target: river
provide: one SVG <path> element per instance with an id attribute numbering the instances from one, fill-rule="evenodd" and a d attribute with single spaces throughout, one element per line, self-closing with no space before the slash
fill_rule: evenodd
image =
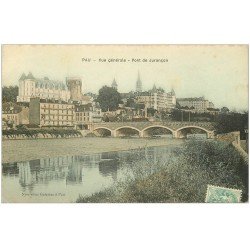
<path id="1" fill-rule="evenodd" d="M 167 157 L 177 146 L 167 146 L 149 147 L 124 151 L 87 154 L 74 156 L 70 156 L 50 157 L 26 161 L 15 162 L 2 164 L 2 202 L 75 202 L 79 195 L 90 195 L 112 185 L 118 180 L 122 179 L 127 171 L 122 163 L 126 162 L 126 168 L 130 167 L 129 161 L 135 162 L 145 158 L 149 163 L 156 163 L 159 158 L 163 156 Z"/>

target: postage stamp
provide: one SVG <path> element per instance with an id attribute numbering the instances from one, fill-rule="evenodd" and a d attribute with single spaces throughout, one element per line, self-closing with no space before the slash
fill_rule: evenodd
<path id="1" fill-rule="evenodd" d="M 207 192 L 205 202 L 210 203 L 236 203 L 240 202 L 241 198 L 242 190 L 228 188 L 210 185 L 208 185 L 207 190 Z"/>

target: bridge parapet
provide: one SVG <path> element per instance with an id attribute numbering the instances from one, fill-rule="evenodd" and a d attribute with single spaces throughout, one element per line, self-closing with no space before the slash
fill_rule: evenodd
<path id="1" fill-rule="evenodd" d="M 187 128 L 197 128 L 202 130 L 206 132 L 207 136 L 207 138 L 214 138 L 214 124 L 209 122 L 122 122 L 124 123 L 116 122 L 106 122 L 104 123 L 95 123 L 89 124 L 89 128 L 93 133 L 95 130 L 102 129 L 109 130 L 112 137 L 116 137 L 120 135 L 121 131 L 121 129 L 128 128 L 133 129 L 131 130 L 136 130 L 140 138 L 141 137 L 147 137 L 147 130 L 151 128 L 155 128 L 160 127 L 168 129 L 172 134 L 174 139 L 175 138 L 183 138 L 183 133 L 182 131 Z"/>
<path id="2" fill-rule="evenodd" d="M 199 127 L 212 131 L 214 130 L 214 123 L 210 122 L 122 122 L 104 122 L 102 123 L 94 123 L 90 125 L 90 129 L 92 130 L 96 129 L 100 127 L 104 127 L 109 129 L 111 130 L 115 130 L 122 127 L 129 127 L 134 128 L 138 130 L 142 130 L 148 127 L 160 125 L 158 126 L 164 126 L 171 129 L 172 130 L 177 130 L 184 127 Z"/>

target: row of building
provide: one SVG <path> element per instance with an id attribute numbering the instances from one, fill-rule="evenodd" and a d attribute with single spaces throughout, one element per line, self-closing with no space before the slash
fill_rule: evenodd
<path id="1" fill-rule="evenodd" d="M 59 81 L 51 80 L 47 77 L 42 78 L 44 79 L 35 78 L 31 72 L 27 76 L 23 73 L 19 80 L 19 86 L 17 99 L 17 103 L 4 103 L 2 109 L 3 128 L 7 128 L 11 125 L 14 127 L 21 124 L 28 125 L 28 124 L 42 126 L 73 126 L 83 128 L 87 123 L 100 122 L 102 118 L 102 113 L 98 103 L 95 103 L 93 96 L 83 95 L 82 90 L 82 82 L 81 78 L 75 77 L 70 77 L 66 78 L 66 83 Z"/>
<path id="2" fill-rule="evenodd" d="M 35 78 L 30 71 L 27 76 L 23 73 L 19 80 L 19 93 L 17 98 L 17 102 L 22 103 L 29 103 L 31 98 L 38 97 L 41 99 L 46 99 L 67 102 L 71 101 L 76 102 L 83 104 L 88 104 L 93 102 L 93 97 L 87 95 L 83 95 L 82 90 L 82 82 L 81 78 L 75 77 L 66 77 L 66 83 L 59 81 L 55 80 L 51 80 L 47 77 L 42 78 L 44 79 Z M 210 109 L 214 109 L 214 104 L 210 102 L 203 97 L 195 98 L 176 98 L 176 95 L 173 89 L 167 93 L 161 89 L 157 89 L 155 85 L 151 90 L 143 92 L 142 89 L 142 82 L 140 77 L 140 73 L 138 71 L 138 76 L 136 82 L 135 101 L 139 104 L 144 104 L 146 108 L 152 108 L 158 111 L 168 111 L 176 107 L 177 103 L 179 107 L 186 108 L 195 112 L 209 112 Z M 114 79 L 111 85 L 113 88 L 117 89 L 118 85 L 115 79 Z"/>
<path id="3" fill-rule="evenodd" d="M 213 103 L 209 101 L 203 97 L 191 98 L 176 98 L 175 92 L 173 88 L 170 92 L 166 92 L 160 88 L 156 88 L 155 83 L 151 90 L 142 92 L 142 82 L 138 71 L 138 75 L 136 83 L 136 89 L 134 98 L 135 102 L 139 104 L 143 104 L 147 108 L 151 108 L 159 112 L 163 111 L 168 112 L 177 107 L 185 110 L 185 109 L 189 111 L 198 113 L 215 112 L 216 110 Z M 111 86 L 117 90 L 118 85 L 115 79 L 114 79 Z M 123 94 L 127 97 L 130 95 Z M 126 101 L 124 99 L 124 104 Z"/>
<path id="4" fill-rule="evenodd" d="M 105 116 L 125 116 L 129 119 L 138 118 L 148 118 L 152 115 L 148 111 L 149 109 L 157 111 L 157 113 L 166 112 L 170 113 L 176 107 L 199 113 L 210 112 L 214 109 L 214 105 L 203 97 L 197 98 L 177 98 L 174 90 L 167 92 L 160 88 L 158 88 L 154 85 L 152 89 L 148 91 L 142 91 L 142 83 L 139 72 L 136 84 L 136 91 L 128 93 L 121 93 L 122 101 L 117 110 L 110 112 L 103 112 L 97 102 L 95 102 L 96 95 L 90 94 L 83 95 L 82 90 L 82 82 L 81 78 L 73 77 L 67 77 L 65 82 L 52 80 L 47 77 L 42 79 L 34 77 L 31 72 L 26 75 L 23 73 L 19 80 L 19 90 L 17 98 L 17 103 L 4 103 L 2 109 L 3 128 L 7 127 L 12 124 L 14 126 L 22 124 L 26 125 L 29 124 L 43 126 L 73 126 L 81 129 L 94 122 L 101 122 Z M 114 78 L 111 87 L 117 89 L 118 85 Z M 129 105 L 128 102 L 131 98 L 134 105 Z"/>
<path id="5" fill-rule="evenodd" d="M 28 106 L 19 105 L 14 103 L 4 103 L 2 107 L 2 113 L 3 129 L 7 129 L 10 125 L 14 127 L 18 125 L 28 125 L 28 124 L 46 127 L 47 126 L 74 127 L 82 129 L 86 127 L 89 124 L 95 122 L 102 122 L 102 114 L 101 109 L 98 104 L 95 103 L 81 104 L 77 102 L 67 102 L 55 100 L 47 99 L 40 99 L 39 97 L 31 98 Z"/>
<path id="6" fill-rule="evenodd" d="M 133 98 L 135 102 L 136 103 L 140 105 L 141 104 L 143 105 L 145 109 L 145 113 L 146 113 L 146 109 L 151 108 L 156 110 L 160 112 L 163 111 L 168 111 L 172 109 L 176 106 L 176 96 L 174 91 L 172 88 L 171 92 L 165 93 L 166 92 L 162 89 L 157 89 L 155 83 L 152 89 L 148 91 L 142 91 L 142 81 L 141 81 L 139 72 L 138 71 L 138 76 L 136 82 L 136 91 L 131 93 L 124 93 L 122 94 L 123 100 L 122 98 L 123 104 L 126 104 L 128 98 Z M 115 79 L 114 79 L 111 85 L 111 87 L 117 89 L 118 85 Z"/>

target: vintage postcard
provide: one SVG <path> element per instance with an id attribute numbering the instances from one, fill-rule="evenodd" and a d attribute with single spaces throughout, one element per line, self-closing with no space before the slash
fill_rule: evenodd
<path id="1" fill-rule="evenodd" d="M 1 199 L 3 203 L 166 203 L 248 202 L 248 45 L 2 45 L 2 190 Z"/>

